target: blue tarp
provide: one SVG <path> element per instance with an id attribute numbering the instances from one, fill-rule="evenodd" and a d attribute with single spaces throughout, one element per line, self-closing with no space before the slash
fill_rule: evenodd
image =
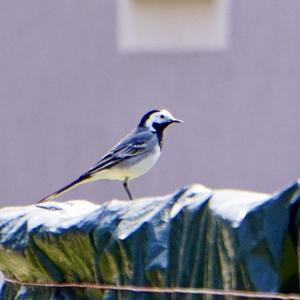
<path id="1" fill-rule="evenodd" d="M 194 185 L 181 189 L 170 195 L 162 197 L 138 199 L 134 201 L 122 201 L 114 200 L 98 205 L 85 201 L 53 202 L 23 207 L 8 207 L 0 210 L 0 269 L 8 278 L 12 278 L 25 282 L 81 282 L 126 285 L 170 287 L 198 287 L 278 292 L 299 292 L 297 247 L 298 241 L 298 210 L 300 187 L 297 181 L 283 190 L 272 195 L 236 190 L 211 190 L 200 185 Z M 5 283 L 0 291 L 1 299 L 173 299 L 170 295 L 123 292 L 68 288 L 33 288 Z M 199 299 L 199 296 L 191 296 L 187 299 Z"/>

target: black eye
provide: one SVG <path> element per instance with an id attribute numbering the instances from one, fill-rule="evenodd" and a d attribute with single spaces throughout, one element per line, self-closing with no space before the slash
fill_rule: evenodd
<path id="1" fill-rule="evenodd" d="M 165 118 L 165 116 L 164 115 L 160 115 L 160 118 Z"/>

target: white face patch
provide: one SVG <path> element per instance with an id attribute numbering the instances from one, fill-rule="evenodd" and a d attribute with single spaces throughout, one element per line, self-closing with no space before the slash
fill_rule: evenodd
<path id="1" fill-rule="evenodd" d="M 164 109 L 160 111 L 153 113 L 148 119 L 145 124 L 145 126 L 155 131 L 154 127 L 153 129 L 153 124 L 156 123 L 160 124 L 169 123 L 174 120 L 175 120 L 171 113 Z"/>

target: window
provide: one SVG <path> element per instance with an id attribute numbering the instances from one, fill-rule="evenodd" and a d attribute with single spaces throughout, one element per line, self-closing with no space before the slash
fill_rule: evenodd
<path id="1" fill-rule="evenodd" d="M 224 50 L 228 47 L 229 25 L 229 0 L 118 0 L 117 4 L 118 6 L 118 46 L 121 51 L 190 51 L 213 50 Z"/>

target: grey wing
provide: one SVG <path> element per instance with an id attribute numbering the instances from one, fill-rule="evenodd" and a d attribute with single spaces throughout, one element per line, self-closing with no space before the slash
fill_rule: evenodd
<path id="1" fill-rule="evenodd" d="M 88 172 L 83 175 L 85 176 L 89 176 L 104 169 L 109 168 L 123 160 L 132 157 L 142 154 L 146 152 L 152 147 L 155 142 L 156 136 L 153 132 L 136 132 L 126 137 L 121 141 L 112 149 L 97 162 Z"/>

